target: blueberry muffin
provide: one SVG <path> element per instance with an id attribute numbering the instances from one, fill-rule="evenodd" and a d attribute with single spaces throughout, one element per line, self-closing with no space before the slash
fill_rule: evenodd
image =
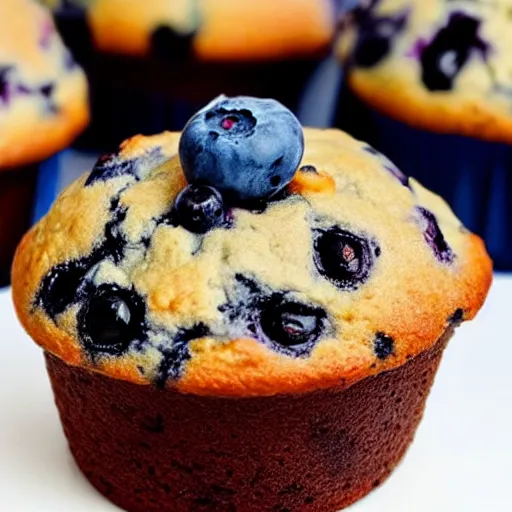
<path id="1" fill-rule="evenodd" d="M 347 67 L 347 91 L 340 107 L 339 124 L 358 137 L 363 137 L 428 186 L 445 197 L 465 223 L 484 238 L 498 268 L 512 269 L 512 212 L 507 194 L 512 186 L 512 177 L 508 171 L 512 138 L 512 78 L 509 55 L 512 33 L 511 5 L 509 1 L 457 0 L 450 1 L 372 0 L 355 10 L 347 20 L 338 47 L 338 52 Z"/>
<path id="2" fill-rule="evenodd" d="M 57 23 L 64 39 L 87 70 L 93 90 L 93 122 L 89 131 L 79 142 L 85 146 L 111 151 L 119 141 L 136 133 L 158 133 L 166 129 L 181 130 L 189 117 L 212 97 L 224 93 L 230 95 L 245 94 L 275 97 L 292 109 L 297 109 L 303 88 L 323 57 L 330 52 L 335 23 L 335 8 L 333 0 L 249 0 L 162 0 L 147 2 L 136 0 L 51 0 Z"/>
<path id="3" fill-rule="evenodd" d="M 86 123 L 88 118 L 86 81 L 84 75 L 76 64 L 56 33 L 50 14 L 35 2 L 30 0 L 2 0 L 0 7 L 0 228 L 0 286 L 8 281 L 9 269 L 14 250 L 28 224 L 39 164 L 69 144 Z"/>
<path id="4" fill-rule="evenodd" d="M 63 193 L 47 216 L 26 235 L 18 249 L 13 270 L 13 297 L 19 317 L 26 330 L 43 349 L 59 412 L 72 453 L 84 474 L 104 495 L 130 512 L 161 512 L 199 510 L 288 510 L 337 511 L 374 489 L 391 473 L 411 442 L 444 348 L 457 325 L 476 316 L 491 283 L 491 262 L 480 239 L 462 226 L 444 201 L 410 179 L 375 149 L 337 130 L 302 129 L 293 114 L 274 100 L 220 97 L 191 118 L 182 134 L 170 132 L 127 140 Z"/>

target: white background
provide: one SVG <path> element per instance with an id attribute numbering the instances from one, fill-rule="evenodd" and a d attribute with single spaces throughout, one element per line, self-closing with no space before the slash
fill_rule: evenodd
<path id="1" fill-rule="evenodd" d="M 461 327 L 448 346 L 427 406 L 426 414 L 413 444 L 402 464 L 384 485 L 348 510 L 352 512 L 512 512 L 512 499 L 509 492 L 512 475 L 512 338 L 510 331 L 512 308 L 512 276 L 496 278 L 487 303 L 475 321 Z M 97 493 L 81 475 L 71 459 L 59 422 L 46 375 L 41 350 L 24 334 L 13 313 L 9 291 L 0 292 L 0 338 L 2 359 L 0 365 L 0 512 L 110 512 L 118 510 Z"/>

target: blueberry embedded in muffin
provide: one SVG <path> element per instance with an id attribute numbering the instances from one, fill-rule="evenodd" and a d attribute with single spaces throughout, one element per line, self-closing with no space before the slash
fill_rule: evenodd
<path id="1" fill-rule="evenodd" d="M 391 50 L 397 34 L 405 29 L 407 21 L 407 11 L 401 12 L 394 16 L 376 16 L 373 10 L 373 8 L 377 2 L 372 2 L 370 6 L 356 9 L 355 14 L 355 18 L 360 27 L 360 29 L 352 57 L 355 65 L 365 68 L 374 66 L 387 56 Z"/>
<path id="2" fill-rule="evenodd" d="M 123 289 L 116 285 L 104 284 L 87 294 L 77 315 L 78 325 L 78 331 L 85 350 L 89 353 L 92 358 L 99 357 L 106 354 L 116 356 L 121 355 L 134 345 L 143 341 L 145 337 L 145 305 L 143 299 L 132 290 Z"/>
<path id="3" fill-rule="evenodd" d="M 375 242 L 338 228 L 332 228 L 328 230 L 317 230 L 315 234 L 314 253 L 314 258 L 316 266 L 321 275 L 332 282 L 342 290 L 355 290 L 369 278 L 376 257 L 380 256 L 381 249 Z"/>
<path id="4" fill-rule="evenodd" d="M 432 249 L 436 257 L 442 262 L 447 263 L 451 263 L 455 257 L 455 256 L 445 239 L 443 234 L 439 227 L 435 215 L 424 207 L 418 207 L 417 209 L 423 229 L 425 240 Z"/>
<path id="5" fill-rule="evenodd" d="M 14 295 L 20 315 L 37 342 L 62 359 L 121 379 L 205 394 L 251 395 L 313 389 L 341 380 L 348 383 L 395 366 L 432 345 L 447 328 L 447 320 L 460 308 L 469 319 L 483 299 L 490 266 L 477 238 L 460 230 L 460 224 L 443 202 L 406 177 L 383 156 L 336 130 L 302 130 L 291 113 L 275 102 L 242 97 L 216 100 L 196 115 L 182 134 L 165 133 L 151 137 L 138 136 L 124 142 L 116 152 L 101 158 L 93 170 L 69 187 L 50 212 L 27 236 L 16 259 L 15 274 L 24 269 L 28 277 Z M 469 288 L 480 289 L 472 302 L 467 300 Z M 252 209 L 255 199 L 266 206 L 257 212 Z M 271 179 L 280 176 L 277 193 Z M 43 251 L 48 257 L 33 257 Z"/>
<path id="6" fill-rule="evenodd" d="M 223 198 L 217 190 L 211 187 L 205 185 L 199 186 L 189 185 L 178 194 L 175 201 L 174 209 L 177 221 L 181 226 L 190 231 L 196 233 L 204 233 L 216 227 L 227 225 L 228 216 Z"/>

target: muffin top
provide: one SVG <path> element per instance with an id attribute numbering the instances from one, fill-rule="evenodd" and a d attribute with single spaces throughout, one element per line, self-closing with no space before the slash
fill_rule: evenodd
<path id="1" fill-rule="evenodd" d="M 50 14 L 33 0 L 1 0 L 0 7 L 0 171 L 40 161 L 68 145 L 88 121 L 87 88 L 85 76 L 62 43 L 56 31 Z"/>
<path id="2" fill-rule="evenodd" d="M 491 281 L 491 263 L 481 240 L 463 227 L 444 201 L 401 172 L 376 150 L 338 130 L 302 129 L 292 114 L 274 100 L 220 97 L 195 115 L 181 134 L 168 132 L 148 137 L 138 135 L 122 143 L 117 152 L 101 157 L 94 169 L 75 182 L 60 196 L 47 216 L 31 229 L 18 248 L 13 271 L 13 293 L 17 312 L 25 328 L 40 346 L 68 363 L 136 383 L 175 387 L 189 393 L 231 396 L 266 395 L 301 392 L 329 386 L 347 386 L 356 381 L 400 365 L 431 347 L 445 331 L 473 317 L 483 302 Z"/>
<path id="3" fill-rule="evenodd" d="M 275 60 L 294 57 L 302 57 L 327 50 L 334 33 L 334 7 L 331 0 L 260 0 L 254 1 L 220 0 L 154 0 L 143 2 L 139 0 L 42 0 L 48 5 L 63 19 L 85 15 L 95 45 L 102 51 L 141 56 L 154 52 L 176 58 L 192 55 L 201 60 Z"/>
<path id="4" fill-rule="evenodd" d="M 481 0 L 368 0 L 348 18 L 338 44 L 338 54 L 349 65 L 348 80 L 353 91 L 372 107 L 392 117 L 422 129 L 443 133 L 451 133 L 508 143 L 512 143 L 512 61 L 509 56 L 512 45 L 512 2 L 508 0 L 485 1 Z"/>

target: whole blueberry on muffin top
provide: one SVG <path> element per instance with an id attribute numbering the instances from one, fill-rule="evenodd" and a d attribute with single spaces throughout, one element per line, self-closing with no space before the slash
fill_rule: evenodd
<path id="1" fill-rule="evenodd" d="M 431 347 L 447 329 L 474 315 L 484 300 L 491 278 L 491 263 L 479 238 L 467 232 L 442 200 L 402 174 L 389 160 L 338 130 L 302 129 L 291 112 L 273 100 L 221 97 L 193 117 L 182 134 L 168 132 L 149 137 L 137 136 L 122 143 L 117 151 L 101 158 L 96 167 L 69 187 L 56 202 L 49 214 L 26 235 L 18 250 L 14 266 L 14 299 L 20 318 L 31 335 L 45 349 L 70 364 L 83 366 L 119 379 L 161 387 L 172 386 L 186 392 L 219 395 L 268 395 L 348 384 L 399 365 Z M 254 210 L 254 199 L 265 207 Z"/>

